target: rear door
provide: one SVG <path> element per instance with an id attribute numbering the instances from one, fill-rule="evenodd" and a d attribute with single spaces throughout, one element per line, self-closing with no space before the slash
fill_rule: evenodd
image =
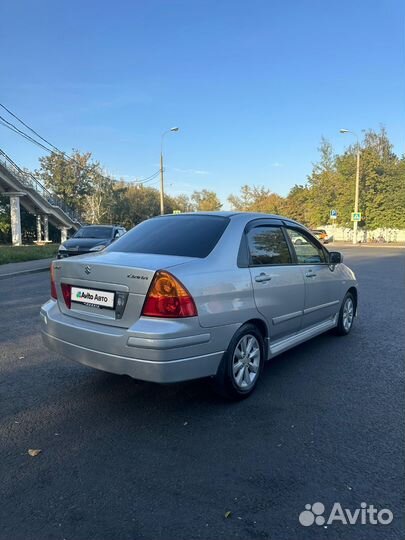
<path id="1" fill-rule="evenodd" d="M 253 221 L 246 232 L 249 255 L 249 264 L 256 306 L 259 311 L 267 321 L 271 340 L 276 340 L 300 331 L 304 302 L 304 279 L 300 268 L 294 264 L 288 241 L 282 227 L 260 220 L 256 225 Z"/>
<path id="2" fill-rule="evenodd" d="M 301 228 L 288 226 L 286 230 L 295 254 L 297 265 L 300 269 L 305 283 L 305 300 L 303 320 L 303 328 L 307 328 L 330 319 L 336 314 L 339 308 L 341 289 L 341 284 L 338 273 L 333 266 L 329 265 L 327 259 L 327 253 L 320 243 L 305 230 Z"/>

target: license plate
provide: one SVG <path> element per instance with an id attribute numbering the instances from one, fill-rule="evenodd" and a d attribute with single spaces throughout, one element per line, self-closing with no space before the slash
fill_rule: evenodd
<path id="1" fill-rule="evenodd" d="M 107 291 L 96 290 L 72 286 L 71 291 L 71 301 L 84 304 L 110 308 L 110 309 L 114 308 L 114 303 L 115 293 Z"/>

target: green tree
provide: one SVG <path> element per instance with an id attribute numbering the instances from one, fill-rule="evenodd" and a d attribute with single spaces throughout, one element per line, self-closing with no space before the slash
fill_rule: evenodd
<path id="1" fill-rule="evenodd" d="M 405 177 L 403 163 L 395 154 L 385 129 L 381 128 L 378 132 L 371 130 L 367 131 L 361 144 L 360 155 L 359 209 L 362 213 L 362 225 L 371 230 L 378 228 L 396 228 L 404 226 L 405 202 Z M 342 222 L 351 227 L 350 217 L 354 206 L 354 200 L 356 165 L 356 154 L 357 148 L 351 145 L 345 153 L 336 158 L 336 166 L 343 182 L 339 200 L 342 207 Z"/>
<path id="2" fill-rule="evenodd" d="M 238 211 L 258 212 L 267 213 L 278 214 L 282 212 L 284 203 L 284 199 L 282 197 L 263 186 L 255 186 L 243 185 L 239 196 L 233 195 L 233 194 L 228 197 L 228 201 L 231 205 L 232 209 Z"/>
<path id="3" fill-rule="evenodd" d="M 122 224 L 128 229 L 145 220 L 160 214 L 160 195 L 158 190 L 154 188 L 135 184 L 127 184 L 121 182 L 114 186 L 113 192 L 114 202 L 112 205 L 112 221 Z M 171 198 L 166 196 L 164 201 L 166 213 L 173 213 L 173 208 Z"/>
<path id="4" fill-rule="evenodd" d="M 189 196 L 185 194 L 180 194 L 176 196 L 171 196 L 167 198 L 171 201 L 171 205 L 173 208 L 173 210 L 180 210 L 182 213 L 187 212 L 193 212 L 194 210 L 194 205 Z"/>
<path id="5" fill-rule="evenodd" d="M 101 174 L 95 170 L 91 175 L 91 187 L 88 194 L 85 197 L 84 219 L 89 223 L 96 224 L 107 222 L 112 223 L 111 218 L 111 204 L 113 199 L 114 189 L 114 181 L 113 179 Z"/>
<path id="6" fill-rule="evenodd" d="M 199 191 L 194 191 L 191 196 L 191 200 L 194 206 L 197 211 L 218 211 L 221 209 L 222 205 L 217 195 L 214 191 L 210 191 L 206 189 Z"/>
<path id="7" fill-rule="evenodd" d="M 55 153 L 40 158 L 40 169 L 36 171 L 36 176 L 46 187 L 70 206 L 76 208 L 82 212 L 86 210 L 86 197 L 90 195 L 94 178 L 99 172 L 99 164 L 91 161 L 91 152 L 81 154 L 74 150 L 72 154 L 72 159 L 66 159 L 61 153 Z"/>
<path id="8" fill-rule="evenodd" d="M 390 227 L 405 229 L 405 157 L 402 157 L 397 164 L 394 173 L 390 179 L 390 186 L 386 198 L 386 207 L 389 209 L 387 215 L 390 222 Z"/>
<path id="9" fill-rule="evenodd" d="M 284 202 L 282 214 L 306 225 L 310 225 L 309 221 L 310 219 L 308 206 L 310 198 L 310 192 L 307 186 L 299 185 L 294 185 L 289 192 Z"/>
<path id="10" fill-rule="evenodd" d="M 308 178 L 308 192 L 306 220 L 309 225 L 313 227 L 328 223 L 331 209 L 338 209 L 338 215 L 342 216 L 339 206 L 341 201 L 342 189 L 342 179 L 337 170 L 336 165 L 336 158 L 332 146 L 326 139 L 322 138 L 320 148 L 319 146 L 320 158 L 319 162 L 313 165 L 313 170 L 311 174 Z"/>
<path id="11" fill-rule="evenodd" d="M 10 201 L 9 197 L 3 196 L 0 195 L 0 243 L 11 243 L 11 230 L 10 209 Z"/>
<path id="12" fill-rule="evenodd" d="M 389 140 L 385 129 L 381 128 L 379 132 L 369 130 L 365 135 L 361 156 L 360 208 L 364 213 L 365 222 L 368 228 L 373 229 L 381 227 L 387 227 L 391 228 L 401 226 L 405 209 L 405 200 L 401 195 L 401 175 L 403 185 L 404 177 L 401 173 L 400 161 L 393 151 L 392 145 Z"/>

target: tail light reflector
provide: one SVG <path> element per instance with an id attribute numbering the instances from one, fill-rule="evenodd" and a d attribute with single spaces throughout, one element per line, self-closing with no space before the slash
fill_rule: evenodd
<path id="1" fill-rule="evenodd" d="M 67 307 L 69 310 L 71 307 L 71 285 L 65 283 L 61 283 L 61 287 L 63 295 L 64 300 Z"/>
<path id="2" fill-rule="evenodd" d="M 142 311 L 142 315 L 151 317 L 176 318 L 192 317 L 197 316 L 197 310 L 193 298 L 184 286 L 171 273 L 164 271 L 158 271 L 155 275 L 148 291 Z"/>
<path id="3" fill-rule="evenodd" d="M 53 299 L 57 299 L 57 292 L 54 273 L 54 268 L 52 264 L 51 264 L 50 268 L 51 286 L 51 296 Z"/>

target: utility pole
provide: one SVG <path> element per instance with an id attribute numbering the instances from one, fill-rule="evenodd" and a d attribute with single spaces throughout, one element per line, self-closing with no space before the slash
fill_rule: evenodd
<path id="1" fill-rule="evenodd" d="M 360 144 L 359 139 L 356 133 L 346 129 L 340 129 L 340 133 L 344 134 L 348 133 L 355 136 L 357 140 L 356 164 L 356 175 L 355 194 L 354 209 L 354 213 L 358 213 L 359 191 L 360 167 Z M 357 220 L 353 220 L 353 244 L 357 244 L 358 222 Z"/>
<path id="2" fill-rule="evenodd" d="M 163 153 L 161 150 L 160 157 L 160 214 L 163 215 L 164 213 L 164 182 L 163 161 Z"/>
<path id="3" fill-rule="evenodd" d="M 355 198 L 354 211 L 356 213 L 358 213 L 359 191 L 360 166 L 360 147 L 358 142 L 357 147 L 356 172 Z M 357 244 L 358 221 L 354 221 L 353 226 L 353 244 Z"/>
<path id="4" fill-rule="evenodd" d="M 174 132 L 178 132 L 180 128 L 176 127 L 174 127 L 162 133 L 161 137 L 161 141 L 160 164 L 160 212 L 162 216 L 164 213 L 164 177 L 163 154 L 163 141 L 164 137 L 167 133 Z"/>

